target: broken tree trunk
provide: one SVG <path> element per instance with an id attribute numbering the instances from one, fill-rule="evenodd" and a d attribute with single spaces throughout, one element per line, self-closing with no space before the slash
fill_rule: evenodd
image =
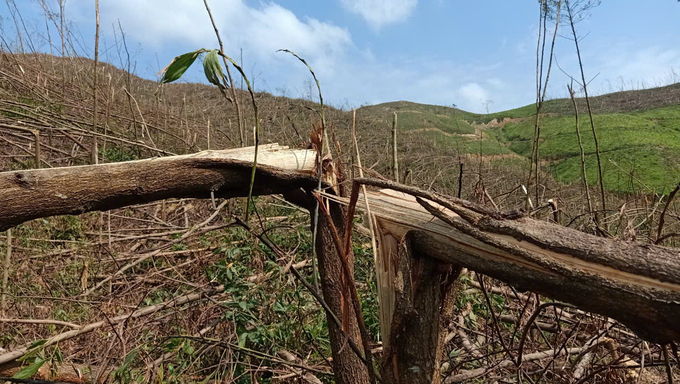
<path id="1" fill-rule="evenodd" d="M 474 204 L 459 200 L 449 205 L 459 213 L 430 201 L 434 209 L 430 213 L 409 194 L 386 189 L 368 192 L 370 207 L 375 219 L 379 237 L 388 241 L 380 241 L 382 262 L 376 263 L 377 267 L 395 265 L 394 252 L 383 250 L 383 245 L 409 234 L 412 248 L 419 253 L 491 276 L 523 290 L 530 290 L 618 320 L 647 340 L 663 344 L 680 339 L 680 250 L 648 244 L 641 244 L 601 238 L 554 224 L 520 216 L 514 219 L 494 214 L 486 210 L 484 214 L 471 210 Z M 363 179 L 360 181 L 391 188 L 405 189 L 395 183 Z M 384 303 L 394 303 L 395 292 L 379 292 Z M 381 309 L 381 318 L 391 319 L 394 312 L 394 305 Z M 420 193 L 423 198 L 431 194 L 406 187 L 410 193 Z M 328 198 L 343 203 L 348 200 L 328 195 Z M 396 269 L 391 269 L 392 279 L 396 277 Z M 446 222 L 434 217 L 433 212 L 443 218 Z"/>
<path id="2" fill-rule="evenodd" d="M 448 209 L 429 212 L 409 195 L 386 191 L 371 191 L 367 197 L 382 237 L 386 233 L 399 241 L 411 230 L 412 246 L 421 254 L 478 271 L 523 289 L 533 291 L 621 321 L 647 340 L 663 344 L 680 339 L 680 251 L 672 248 L 600 238 L 557 225 L 524 217 L 512 219 L 486 211 L 481 213 L 471 209 L 472 203 L 449 199 Z M 253 150 L 208 151 L 197 154 L 103 165 L 7 172 L 0 173 L 0 231 L 34 218 L 107 209 L 172 197 L 209 197 L 211 191 L 222 197 L 246 196 Z M 281 193 L 301 188 L 311 190 L 317 185 L 313 176 L 315 155 L 314 151 L 290 150 L 279 147 L 263 148 L 262 162 L 255 181 L 255 194 Z M 393 183 L 383 182 L 383 187 L 404 188 Z M 325 195 L 330 199 L 346 204 L 346 199 Z M 426 197 L 426 192 L 412 190 L 408 192 Z"/>
<path id="3" fill-rule="evenodd" d="M 460 267 L 447 263 L 443 264 L 439 261 L 421 253 L 412 243 L 411 237 L 408 233 L 399 244 L 395 266 L 397 270 L 391 288 L 395 294 L 393 312 L 390 327 L 392 333 L 384 333 L 385 337 L 383 341 L 384 351 L 382 369 L 382 378 L 384 383 L 436 384 L 441 383 L 440 362 L 445 344 L 444 339 L 452 314 L 455 301 L 455 283 L 461 271 Z"/>
<path id="4" fill-rule="evenodd" d="M 334 322 L 328 321 L 329 334 L 333 359 L 333 370 L 336 382 L 340 384 L 369 384 L 369 376 L 365 365 L 359 358 L 345 343 L 345 335 L 351 338 L 358 347 L 362 345 L 357 319 L 353 308 L 351 305 L 344 309 L 347 311 L 344 330 L 337 326 Z M 319 215 L 319 223 L 317 235 L 316 247 L 322 291 L 324 299 L 332 311 L 337 314 L 343 313 L 342 280 L 343 273 L 342 264 L 333 241 L 332 229 L 325 215 Z M 342 205 L 330 202 L 329 207 L 331 216 L 340 236 L 344 236 L 345 220 Z M 347 260 L 351 275 L 354 275 L 354 253 L 349 252 Z M 353 280 L 350 284 L 354 284 Z"/>
<path id="5" fill-rule="evenodd" d="M 0 232 L 31 219 L 56 215 L 78 214 L 90 211 L 101 211 L 168 198 L 209 198 L 212 192 L 218 197 L 247 197 L 252 167 L 253 147 L 218 151 L 205 151 L 194 154 L 98 165 L 43 169 L 35 169 L 0 173 Z M 296 188 L 313 188 L 316 183 L 312 174 L 315 168 L 315 152 L 305 150 L 293 150 L 274 144 L 261 147 L 253 195 L 280 194 Z"/>
<path id="6" fill-rule="evenodd" d="M 251 174 L 254 147 L 220 151 L 206 151 L 195 154 L 100 165 L 0 173 L 0 231 L 32 219 L 56 215 L 81 213 L 98 210 L 107 210 L 155 200 L 186 197 L 210 198 L 213 191 L 216 197 L 247 197 Z M 300 194 L 300 189 L 309 191 L 317 187 L 318 180 L 315 175 L 316 152 L 307 150 L 293 150 L 274 144 L 260 147 L 253 195 L 286 194 L 293 192 L 303 206 L 308 205 L 310 195 Z M 364 364 L 349 347 L 343 348 L 345 331 L 357 345 L 361 345 L 355 316 L 351 316 L 344 332 L 333 321 L 328 321 L 333 355 L 334 372 L 337 383 L 368 383 L 368 372 Z M 324 299 L 336 315 L 341 313 L 340 283 L 341 267 L 325 217 L 321 217 L 317 244 Z M 331 211 L 337 228 L 344 228 L 344 218 L 341 205 L 331 203 Z M 327 182 L 334 184 L 333 175 L 328 175 Z M 353 268 L 353 255 L 350 255 L 350 268 Z"/>

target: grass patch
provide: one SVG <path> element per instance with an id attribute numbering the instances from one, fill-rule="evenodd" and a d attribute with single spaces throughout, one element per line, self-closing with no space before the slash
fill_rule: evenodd
<path id="1" fill-rule="evenodd" d="M 680 149 L 672 148 L 647 148 L 640 147 L 621 149 L 601 154 L 605 188 L 611 191 L 622 192 L 652 192 L 667 194 L 675 187 L 680 179 L 680 168 L 677 163 L 680 158 Z M 566 183 L 572 183 L 580 179 L 580 157 L 570 157 L 552 167 L 551 172 L 557 179 Z M 589 185 L 598 185 L 596 155 L 586 155 L 587 179 Z"/>
<path id="2" fill-rule="evenodd" d="M 450 134 L 474 134 L 475 128 L 468 123 L 458 118 L 441 115 L 438 115 L 427 112 L 419 112 L 406 111 L 398 113 L 398 127 L 402 130 L 409 130 L 435 128 Z"/>
<path id="3" fill-rule="evenodd" d="M 631 192 L 643 190 L 667 193 L 680 181 L 680 105 L 674 105 L 652 108 L 660 103 L 643 104 L 628 103 L 637 93 L 622 93 L 593 97 L 591 101 L 603 165 L 605 188 L 617 192 Z M 494 119 L 515 118 L 525 118 L 522 122 L 506 124 L 502 129 L 486 129 L 481 149 L 483 155 L 497 155 L 515 153 L 526 158 L 530 157 L 534 124 L 535 104 L 486 115 L 474 114 L 448 107 L 404 102 L 392 102 L 364 108 L 368 111 L 385 116 L 383 124 L 391 124 L 391 111 L 399 114 L 399 127 L 404 130 L 435 128 L 450 134 L 474 133 L 474 127 L 467 122 L 488 123 Z M 580 154 L 571 101 L 567 99 L 548 100 L 544 105 L 541 120 L 541 135 L 540 152 L 541 160 L 551 160 L 550 171 L 559 181 L 570 183 L 580 179 Z M 449 136 L 436 131 L 424 131 L 416 133 L 432 140 L 436 148 L 454 149 L 457 153 L 480 154 L 480 144 L 479 140 L 462 136 Z M 585 99 L 577 99 L 581 113 L 581 131 L 590 184 L 597 184 L 597 165 L 595 161 L 595 144 L 586 112 Z M 620 103 L 637 107 L 626 110 Z"/>
<path id="4" fill-rule="evenodd" d="M 449 136 L 444 135 L 440 132 L 432 131 L 426 131 L 418 134 L 433 140 L 435 148 L 442 147 L 449 149 L 453 149 L 460 154 L 479 154 L 480 152 L 484 155 L 491 155 L 512 154 L 512 151 L 497 141 L 493 135 L 486 135 L 480 146 L 480 140 L 477 138 L 466 137 L 453 135 Z"/>
<path id="5" fill-rule="evenodd" d="M 680 107 L 672 106 L 640 112 L 603 114 L 594 116 L 602 160 L 605 186 L 609 191 L 624 192 L 632 192 L 642 190 L 666 193 L 680 181 L 679 159 L 680 153 Z M 547 116 L 542 118 L 540 153 L 541 159 L 555 161 L 549 169 L 558 180 L 568 183 L 574 182 L 580 178 L 580 154 L 573 116 Z M 507 146 L 514 152 L 528 158 L 531 154 L 531 143 L 533 132 L 533 120 L 529 119 L 523 122 L 508 124 L 495 135 L 501 143 Z M 597 184 L 597 166 L 595 158 L 595 144 L 587 117 L 582 115 L 581 132 L 588 173 L 588 183 Z"/>
<path id="6" fill-rule="evenodd" d="M 680 138 L 676 130 L 665 127 L 659 123 L 643 117 L 624 114 L 607 114 L 594 117 L 601 153 L 629 147 L 662 145 L 673 147 L 680 147 Z M 573 117 L 546 117 L 542 119 L 541 130 L 541 141 L 540 152 L 542 158 L 557 159 L 580 155 Z M 503 139 L 510 144 L 511 149 L 521 155 L 529 157 L 533 130 L 533 122 L 527 121 L 520 123 L 508 123 L 503 130 Z M 588 121 L 581 121 L 581 131 L 584 149 L 587 154 L 595 153 L 595 145 Z"/>
<path id="7" fill-rule="evenodd" d="M 101 151 L 101 153 L 108 162 L 116 162 L 131 161 L 140 159 L 139 149 L 135 148 L 128 148 L 117 146 L 109 146 L 105 151 Z"/>

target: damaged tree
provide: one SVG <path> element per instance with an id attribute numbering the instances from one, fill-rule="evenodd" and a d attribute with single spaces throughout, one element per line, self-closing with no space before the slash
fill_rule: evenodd
<path id="1" fill-rule="evenodd" d="M 379 240 L 380 254 L 376 264 L 379 280 L 384 352 L 381 368 L 383 383 L 438 383 L 443 333 L 455 296 L 455 280 L 463 267 L 494 277 L 524 290 L 530 290 L 621 321 L 647 340 L 663 344 L 680 340 L 680 330 L 676 323 L 680 315 L 680 251 L 666 247 L 604 239 L 524 216 L 519 212 L 499 213 L 463 200 L 447 197 L 386 181 L 357 179 L 359 183 L 381 188 L 367 193 Z M 254 148 L 237 150 L 202 152 L 198 154 L 92 166 L 19 171 L 0 173 L 0 230 L 5 230 L 26 221 L 40 217 L 109 209 L 171 197 L 210 198 L 211 192 L 220 197 L 247 196 Z M 347 218 L 341 205 L 350 204 L 349 199 L 326 192 L 324 196 L 333 225 L 324 216 L 320 216 L 317 246 L 324 299 L 333 312 L 345 314 L 344 330 L 329 320 L 334 370 L 338 383 L 368 383 L 369 377 L 363 356 L 343 346 L 347 335 L 357 345 L 362 345 L 354 310 L 343 301 L 342 265 L 332 231 L 336 228 L 342 238 Z M 290 200 L 306 207 L 312 206 L 313 192 L 317 185 L 314 151 L 293 150 L 274 145 L 261 148 L 254 195 L 281 193 Z M 352 255 L 347 253 L 347 262 L 352 265 Z M 359 207 L 366 204 L 359 198 Z"/>
<path id="2" fill-rule="evenodd" d="M 427 384 L 440 382 L 439 370 L 447 327 L 451 320 L 455 298 L 455 284 L 462 268 L 449 263 L 443 263 L 421 252 L 413 243 L 410 231 L 399 243 L 396 264 L 396 273 L 393 280 L 394 305 L 390 327 L 390 333 L 385 333 L 382 376 L 386 383 L 402 383 Z"/>
<path id="3" fill-rule="evenodd" d="M 369 203 L 380 229 L 379 236 L 398 238 L 410 234 L 412 247 L 420 252 L 440 261 L 462 266 L 498 279 L 525 291 L 532 291 L 573 304 L 578 307 L 619 320 L 646 340 L 662 344 L 680 340 L 680 330 L 677 319 L 680 315 L 680 251 L 672 248 L 601 238 L 554 224 L 526 217 L 519 212 L 499 213 L 466 201 L 448 197 L 382 180 L 356 179 L 360 183 L 389 188 L 369 193 Z M 344 204 L 348 200 L 330 196 L 326 196 Z"/>

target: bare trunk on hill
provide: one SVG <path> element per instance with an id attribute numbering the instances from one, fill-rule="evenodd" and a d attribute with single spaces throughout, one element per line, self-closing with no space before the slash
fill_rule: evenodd
<path id="1" fill-rule="evenodd" d="M 65 96 L 66 90 L 66 79 L 65 70 L 66 66 L 64 58 L 66 57 L 65 35 L 64 24 L 64 0 L 59 0 L 60 19 L 60 23 L 59 30 L 61 42 L 61 54 L 62 58 L 61 62 L 62 74 L 61 78 L 62 80 L 62 96 Z"/>
<path id="2" fill-rule="evenodd" d="M 397 151 L 397 114 L 395 111 L 393 116 L 392 131 L 392 167 L 394 180 L 397 182 L 400 182 L 399 177 L 398 156 Z"/>
<path id="3" fill-rule="evenodd" d="M 96 25 L 95 40 L 93 71 L 93 125 L 92 130 L 96 133 L 98 124 L 97 120 L 98 116 L 98 99 L 97 95 L 98 77 L 97 66 L 98 68 L 99 50 L 99 31 L 100 23 L 99 4 L 99 0 L 95 0 Z M 98 147 L 97 134 L 93 135 L 93 143 L 91 151 L 91 164 L 98 164 Z"/>
<path id="4" fill-rule="evenodd" d="M 539 6 L 541 9 L 541 17 L 543 24 L 543 33 L 541 33 L 539 22 L 539 32 L 538 45 L 543 47 L 539 50 L 537 47 L 537 86 L 536 111 L 531 159 L 530 172 L 527 187 L 531 184 L 531 179 L 532 171 L 535 165 L 535 192 L 536 204 L 540 205 L 539 198 L 540 182 L 539 167 L 540 127 L 540 114 L 545 100 L 554 54 L 554 50 L 560 18 L 562 1 L 558 0 L 556 18 L 554 31 L 550 50 L 548 66 L 544 83 L 543 82 L 543 64 L 547 31 L 547 23 L 549 8 L 547 1 L 541 0 Z M 529 202 L 528 198 L 529 194 L 527 192 L 527 207 Z"/>
<path id="5" fill-rule="evenodd" d="M 240 146 L 243 147 L 246 145 L 244 131 L 244 124 L 242 116 L 241 108 L 238 97 L 230 70 L 229 64 L 224 56 L 222 58 L 227 73 L 228 81 L 228 85 L 231 91 L 231 101 L 235 106 L 237 114 L 237 122 L 239 130 Z M 204 0 L 204 5 L 209 16 L 217 38 L 221 53 L 225 55 L 224 48 L 219 31 L 213 17 L 209 6 L 207 0 Z"/>
<path id="6" fill-rule="evenodd" d="M 575 98 L 575 93 L 573 89 L 573 80 L 571 85 L 567 85 L 567 86 L 574 109 L 576 130 L 578 141 L 580 153 L 581 167 L 581 174 L 582 182 L 587 201 L 589 214 L 592 219 L 593 210 L 592 203 L 587 181 L 587 174 L 585 162 L 585 152 L 583 146 L 581 134 L 580 132 L 579 115 L 578 107 Z"/>
<path id="7" fill-rule="evenodd" d="M 575 17 L 574 10 L 569 0 L 565 0 L 569 23 L 574 41 L 579 64 L 579 67 L 582 81 L 582 85 L 586 101 L 595 147 L 596 156 L 598 167 L 598 172 L 602 205 L 602 211 L 606 216 L 606 204 L 605 191 L 603 181 L 603 174 L 601 162 L 599 144 L 594 122 L 593 115 L 587 88 L 587 82 L 585 76 L 578 40 L 578 36 L 575 27 Z M 599 222 L 598 217 L 596 212 L 596 222 Z"/>

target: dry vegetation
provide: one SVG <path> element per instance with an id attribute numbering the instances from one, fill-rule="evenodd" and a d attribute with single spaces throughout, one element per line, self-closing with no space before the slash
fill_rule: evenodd
<path id="1" fill-rule="evenodd" d="M 0 355 L 33 344 L 34 350 L 18 363 L 0 364 L 0 377 L 45 360 L 36 378 L 74 382 L 106 381 L 111 382 L 331 382 L 328 333 L 323 312 L 310 293 L 287 273 L 293 262 L 310 280 L 311 235 L 307 213 L 277 197 L 259 198 L 251 223 L 256 233 L 265 233 L 283 252 L 275 254 L 247 230 L 233 225 L 232 215 L 242 215 L 243 204 L 235 201 L 212 201 L 208 195 L 205 200 L 170 200 L 99 213 L 41 219 L 23 224 L 0 236 L 8 281 L 0 312 Z M 202 84 L 159 85 L 107 64 L 98 65 L 98 126 L 92 127 L 93 62 L 85 58 L 13 53 L 3 48 L 0 57 L 0 171 L 89 164 L 95 136 L 98 143 L 98 162 L 106 163 L 240 146 L 236 112 L 215 87 Z M 571 308 L 535 310 L 551 300 L 514 289 L 471 272 L 463 276 L 441 370 L 446 382 L 658 383 L 666 380 L 666 363 L 678 367 L 677 349 L 666 360 L 661 347 L 645 343 L 615 321 Z M 389 104 L 358 109 L 356 126 L 365 173 L 390 175 L 390 121 L 393 111 L 400 112 L 399 159 L 403 183 L 438 191 L 507 210 L 523 206 L 526 196 L 522 188 L 529 159 L 515 154 L 490 130 L 476 129 L 474 124 L 516 115 L 513 111 L 483 117 L 444 107 L 430 107 L 424 123 L 410 105 Z M 610 236 L 652 243 L 665 236 L 664 245 L 676 246 L 680 229 L 680 202 L 638 187 L 634 192 L 607 193 L 607 212 L 601 212 L 600 225 Z M 318 122 L 315 103 L 258 92 L 256 97 L 261 119 L 261 144 L 276 142 L 293 147 L 308 147 L 312 125 Z M 556 180 L 543 168 L 539 206 L 532 215 L 595 234 L 579 183 L 565 184 Z M 376 352 L 381 353 L 372 255 L 368 236 L 357 232 L 353 247 L 356 258 L 356 282 Z M 656 107 L 678 104 L 678 86 L 600 97 L 602 112 L 627 112 L 644 102 Z M 357 169 L 349 145 L 352 113 L 333 108 L 325 109 L 332 142 L 343 143 L 331 149 L 352 176 Z M 246 92 L 238 91 L 248 133 L 254 124 Z M 68 331 L 84 334 L 45 346 L 34 343 Z M 522 351 L 525 363 L 518 369 L 513 362 L 522 333 L 529 334 Z M 567 113 L 562 102 L 547 102 L 544 113 Z M 416 129 L 435 128 L 451 136 Z M 548 198 L 557 205 L 556 212 L 549 208 Z M 245 144 L 254 143 L 250 132 Z"/>

